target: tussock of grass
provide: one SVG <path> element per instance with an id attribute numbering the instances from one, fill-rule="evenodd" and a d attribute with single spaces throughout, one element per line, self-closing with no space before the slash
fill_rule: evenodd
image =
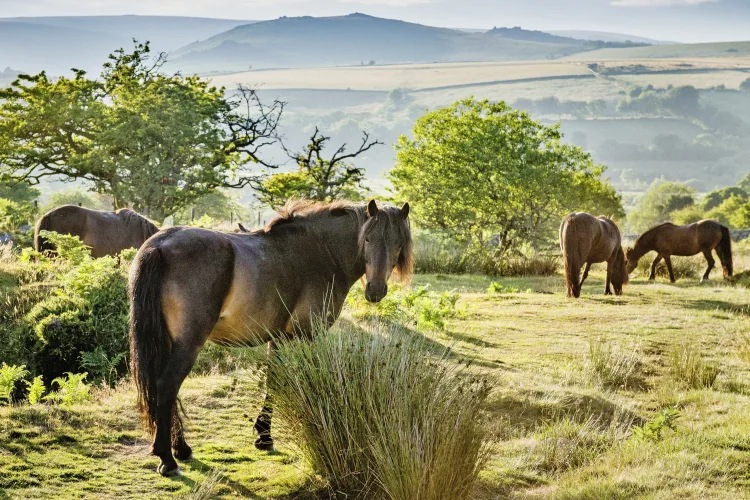
<path id="1" fill-rule="evenodd" d="M 375 327 L 365 330 L 352 326 L 343 326 L 331 331 L 319 329 L 312 342 L 283 342 L 272 364 L 274 402 L 278 409 L 275 414 L 286 423 L 314 471 L 329 481 L 332 487 L 349 494 L 407 500 L 416 498 L 429 499 L 467 498 L 487 457 L 485 443 L 487 431 L 480 420 L 480 409 L 489 392 L 489 383 L 444 358 L 435 358 L 430 355 L 431 348 L 424 341 L 391 328 Z"/>
<path id="2" fill-rule="evenodd" d="M 593 383 L 606 388 L 614 388 L 631 389 L 638 385 L 642 382 L 639 373 L 641 366 L 642 353 L 638 344 L 627 348 L 617 344 L 612 344 L 604 339 L 600 338 L 589 342 L 589 353 L 586 359 L 586 369 Z"/>
<path id="3" fill-rule="evenodd" d="M 698 389 L 711 388 L 714 384 L 718 376 L 720 370 L 716 365 L 705 360 L 696 344 L 689 342 L 684 342 L 672 348 L 669 354 L 670 375 L 677 381 L 692 389 Z"/>
<path id="4" fill-rule="evenodd" d="M 223 474 L 218 469 L 212 469 L 203 480 L 194 484 L 190 492 L 187 494 L 180 496 L 181 500 L 205 500 L 213 498 L 216 487 L 223 481 Z"/>
<path id="5" fill-rule="evenodd" d="M 578 421 L 572 417 L 566 417 L 562 419 L 548 424 L 540 434 L 532 451 L 532 455 L 535 466 L 542 471 L 554 474 L 577 468 L 589 463 L 627 437 L 626 426 L 614 421 L 606 425 L 592 415 L 582 421 Z"/>

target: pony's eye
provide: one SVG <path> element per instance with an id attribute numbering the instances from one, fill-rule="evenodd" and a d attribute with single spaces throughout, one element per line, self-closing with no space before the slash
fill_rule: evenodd
<path id="1" fill-rule="evenodd" d="M 370 241 L 369 237 L 366 237 L 365 240 L 366 243 L 369 243 Z"/>

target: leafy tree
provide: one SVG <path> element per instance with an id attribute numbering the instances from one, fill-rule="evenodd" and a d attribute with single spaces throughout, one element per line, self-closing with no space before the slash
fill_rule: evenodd
<path id="1" fill-rule="evenodd" d="M 27 182 L 20 182 L 9 181 L 5 182 L 0 182 L 0 198 L 4 198 L 16 202 L 24 204 L 31 204 L 34 200 L 38 199 L 41 193 L 37 188 L 33 187 Z"/>
<path id="2" fill-rule="evenodd" d="M 701 204 L 704 210 L 710 210 L 722 204 L 726 200 L 733 196 L 737 196 L 746 201 L 748 200 L 748 193 L 743 189 L 739 187 L 726 187 L 709 193 L 705 196 Z"/>
<path id="3" fill-rule="evenodd" d="M 174 225 L 188 224 L 194 215 L 196 220 L 204 217 L 208 217 L 216 221 L 229 221 L 232 213 L 236 214 L 238 220 L 248 220 L 250 217 L 250 212 L 228 193 L 224 190 L 216 189 L 196 200 L 191 206 L 174 213 Z"/>
<path id="4" fill-rule="evenodd" d="M 747 173 L 740 181 L 737 185 L 739 187 L 749 194 L 750 194 L 750 173 Z"/>
<path id="5" fill-rule="evenodd" d="M 354 166 L 350 161 L 373 147 L 382 143 L 378 141 L 371 141 L 368 133 L 363 133 L 362 141 L 356 151 L 346 154 L 346 144 L 340 146 L 330 158 L 325 158 L 322 153 L 330 137 L 322 136 L 316 128 L 308 144 L 301 153 L 288 154 L 297 164 L 297 171 L 275 174 L 254 185 L 259 200 L 276 209 L 284 205 L 287 200 L 294 197 L 323 201 L 329 201 L 342 198 L 357 200 L 363 198 L 363 189 L 361 185 L 365 174 L 364 169 Z"/>
<path id="6" fill-rule="evenodd" d="M 750 203 L 747 196 L 732 195 L 726 199 L 718 206 L 707 213 L 707 218 L 715 219 L 733 228 L 742 229 L 750 227 Z"/>
<path id="7" fill-rule="evenodd" d="M 600 179 L 605 167 L 595 165 L 590 155 L 580 148 L 563 143 L 559 126 L 545 126 L 534 120 L 525 112 L 514 110 L 504 102 L 493 103 L 470 98 L 431 112 L 418 119 L 413 131 L 414 139 L 402 135 L 396 146 L 397 163 L 388 175 L 399 197 L 414 202 L 416 220 L 423 228 L 446 230 L 461 242 L 484 246 L 491 238 L 497 242 L 497 256 L 502 255 L 527 243 L 538 243 L 554 236 L 555 227 L 564 213 L 574 210 L 584 210 L 622 216 L 621 199 L 612 186 Z"/>
<path id="8" fill-rule="evenodd" d="M 99 79 L 90 79 L 84 71 L 74 70 L 73 76 L 50 79 L 44 71 L 34 76 L 22 75 L 0 93 L 0 173 L 36 183 L 50 176 L 90 181 L 98 193 L 111 195 L 116 208 L 129 206 L 159 220 L 185 206 L 216 187 L 243 187 L 258 177 L 249 166 L 256 164 L 273 167 L 260 158 L 261 149 L 276 141 L 276 130 L 285 103 L 277 101 L 265 107 L 254 90 L 241 87 L 233 97 L 196 76 L 166 75 L 161 72 L 166 59 L 163 53 L 152 58 L 148 43 L 136 45 L 130 54 L 121 49 L 110 55 Z"/>
<path id="9" fill-rule="evenodd" d="M 108 207 L 102 197 L 95 194 L 86 192 L 79 189 L 68 190 L 52 193 L 44 207 L 42 208 L 41 212 L 44 213 L 54 208 L 67 204 L 76 205 L 97 210 L 104 210 Z"/>
<path id="10" fill-rule="evenodd" d="M 635 209 L 628 215 L 629 228 L 637 232 L 642 232 L 655 225 L 668 221 L 672 213 L 695 204 L 695 190 L 682 183 L 676 182 L 668 182 L 663 179 L 656 179 L 651 185 L 644 195 L 642 195 Z"/>

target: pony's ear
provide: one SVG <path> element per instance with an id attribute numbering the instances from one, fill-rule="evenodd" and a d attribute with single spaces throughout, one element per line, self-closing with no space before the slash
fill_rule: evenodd
<path id="1" fill-rule="evenodd" d="M 401 207 L 400 212 L 400 216 L 404 219 L 408 218 L 410 211 L 410 206 L 408 202 L 407 202 Z"/>
<path id="2" fill-rule="evenodd" d="M 238 223 L 238 227 L 240 231 L 245 233 L 249 231 L 240 223 Z"/>
<path id="3" fill-rule="evenodd" d="M 377 215 L 379 211 L 379 209 L 375 200 L 376 199 L 372 199 L 368 202 L 367 207 L 367 213 L 368 217 L 373 217 Z"/>

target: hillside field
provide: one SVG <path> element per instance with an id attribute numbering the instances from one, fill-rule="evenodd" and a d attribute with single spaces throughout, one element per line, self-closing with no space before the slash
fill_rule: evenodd
<path id="1" fill-rule="evenodd" d="M 603 296 L 603 267 L 596 266 L 580 300 L 566 299 L 562 277 L 503 279 L 474 276 L 416 275 L 414 285 L 428 285 L 432 291 L 458 290 L 460 316 L 448 321 L 446 329 L 426 334 L 437 349 L 451 346 L 459 359 L 464 355 L 497 382 L 486 408 L 486 422 L 494 428 L 490 463 L 482 474 L 476 499 L 508 498 L 744 498 L 750 486 L 750 314 L 750 290 L 721 282 L 719 269 L 705 285 L 686 278 L 673 286 L 662 279 L 653 284 L 636 275 L 621 297 Z M 166 480 L 154 472 L 158 460 L 147 454 L 149 443 L 138 423 L 132 385 L 126 381 L 113 390 L 98 390 L 92 403 L 66 410 L 58 406 L 0 406 L 0 498 L 318 498 L 326 493 L 283 433 L 277 435 L 278 452 L 256 452 L 251 421 L 259 410 L 263 394 L 254 360 L 263 360 L 260 351 L 223 351 L 214 347 L 198 361 L 204 372 L 190 376 L 181 393 L 189 416 L 188 439 L 194 449 L 194 459 L 183 464 L 183 476 Z M 710 387 L 692 388 L 681 381 L 672 361 L 675 352 L 690 352 L 719 371 Z M 602 358 L 601 352 L 619 353 L 619 359 L 634 359 L 629 385 L 609 387 L 597 382 L 593 365 Z M 674 430 L 664 428 L 660 439 L 634 437 L 635 428 L 656 421 L 664 408 L 677 413 Z M 735 259 L 738 272 L 750 268 L 748 255 Z M 487 292 L 493 280 L 506 287 L 504 294 Z M 212 362 L 220 353 L 224 352 L 222 363 Z M 352 321 L 349 310 L 340 321 Z M 5 274 L 0 284 L 11 285 Z"/>

